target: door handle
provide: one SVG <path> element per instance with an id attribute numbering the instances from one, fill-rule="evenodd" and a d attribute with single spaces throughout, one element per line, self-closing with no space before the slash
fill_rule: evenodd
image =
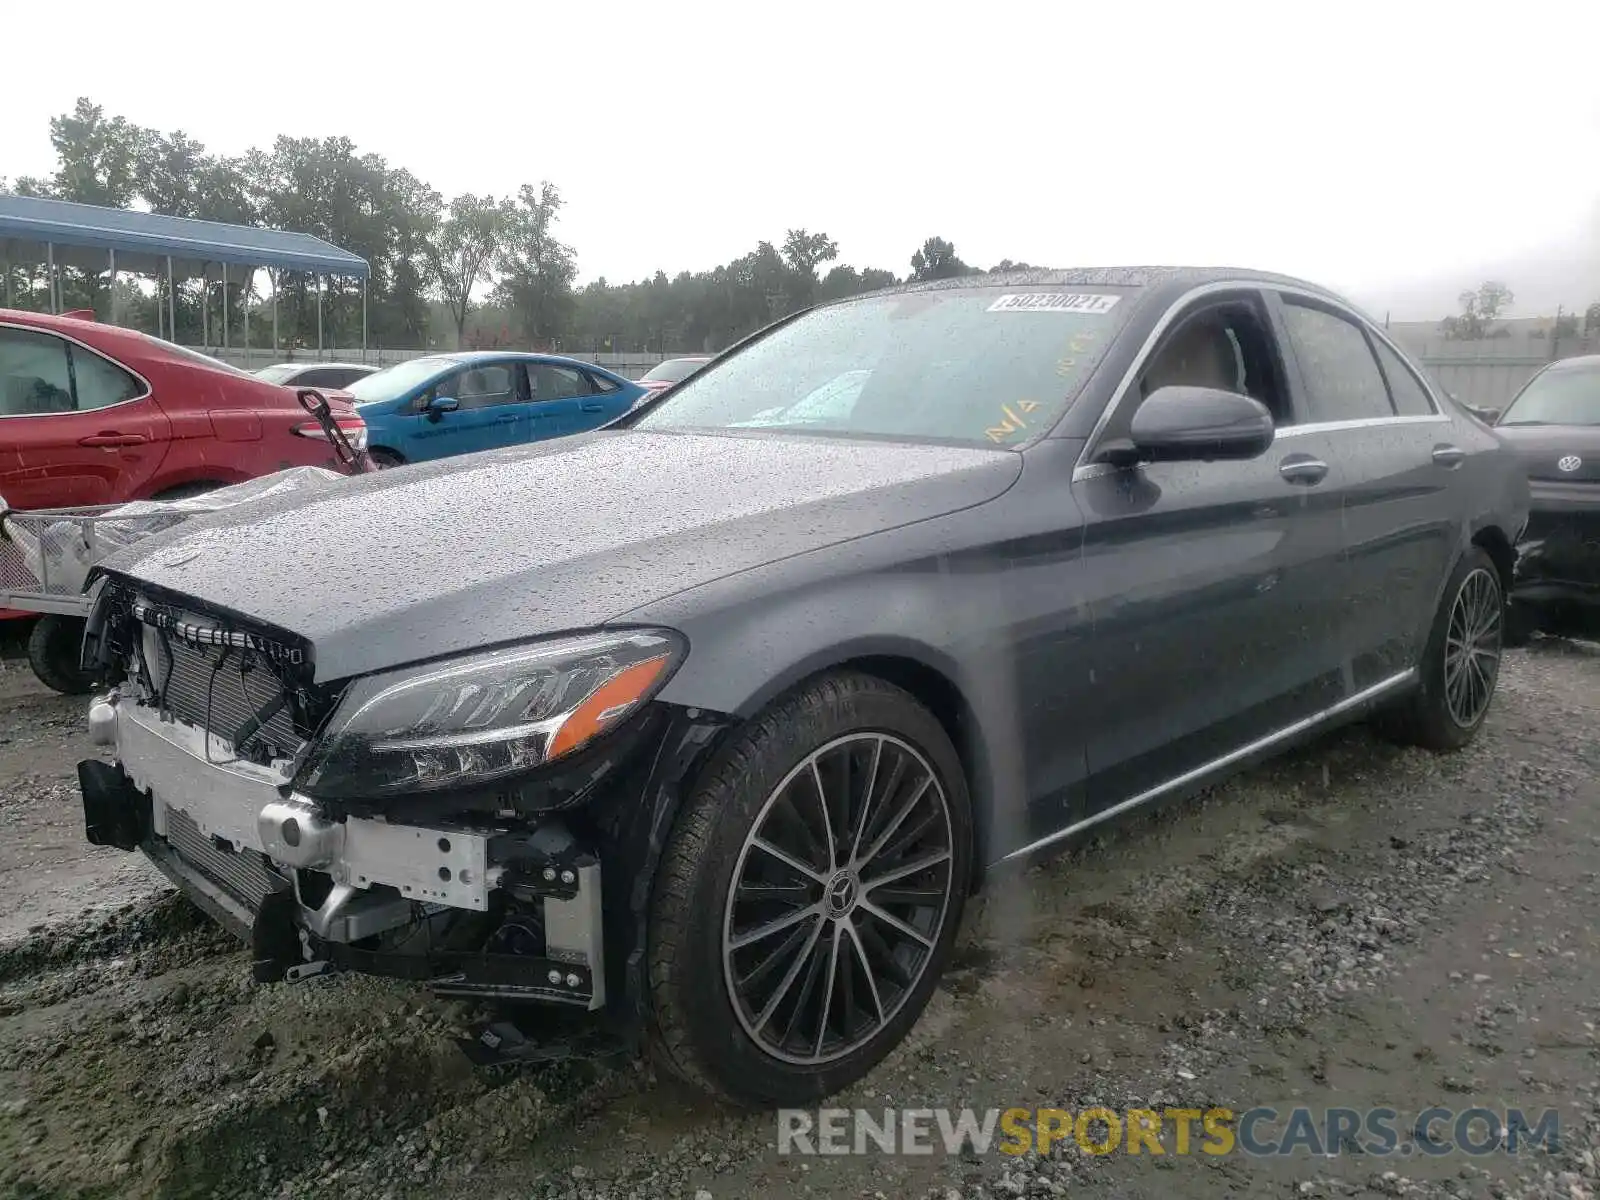
<path id="1" fill-rule="evenodd" d="M 508 424 L 515 423 L 520 419 L 519 416 L 513 414 L 500 416 L 496 418 L 494 423 L 499 424 Z"/>
<path id="2" fill-rule="evenodd" d="M 1449 468 L 1455 468 L 1463 462 L 1466 456 L 1465 452 L 1462 448 L 1448 444 L 1442 444 L 1434 447 L 1432 454 L 1433 461 L 1437 464 Z"/>
<path id="3" fill-rule="evenodd" d="M 582 410 L 586 412 L 596 413 L 604 411 L 604 406 L 601 402 L 595 401 L 586 401 L 582 403 Z"/>
<path id="4" fill-rule="evenodd" d="M 113 432 L 103 432 L 99 434 L 87 436 L 79 439 L 78 445 L 89 447 L 127 447 L 145 444 L 147 440 L 143 435 L 135 434 L 124 434 Z"/>
<path id="5" fill-rule="evenodd" d="M 1312 486 L 1323 481 L 1329 470 L 1328 463 L 1312 457 L 1303 455 L 1287 458 L 1279 464 L 1279 475 L 1287 482 L 1308 486 Z"/>

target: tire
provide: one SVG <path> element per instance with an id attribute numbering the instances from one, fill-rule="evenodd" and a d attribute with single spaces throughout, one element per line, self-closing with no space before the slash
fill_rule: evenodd
<path id="1" fill-rule="evenodd" d="M 1504 594 L 1498 570 L 1485 551 L 1474 545 L 1458 562 L 1446 585 L 1419 668 L 1420 686 L 1395 708 L 1381 714 L 1377 727 L 1394 740 L 1443 753 L 1462 749 L 1475 738 L 1492 705 L 1506 626 Z M 1458 678 L 1450 663 L 1458 660 L 1452 646 L 1464 629 L 1476 648 L 1476 667 L 1460 667 L 1474 673 L 1459 685 L 1469 691 L 1452 693 L 1451 680 Z"/>
<path id="2" fill-rule="evenodd" d="M 66 695 L 83 695 L 93 691 L 96 679 L 80 667 L 81 648 L 85 623 L 82 619 L 46 613 L 35 624 L 28 639 L 28 658 L 35 675 L 49 688 Z"/>
<path id="3" fill-rule="evenodd" d="M 368 450 L 367 454 L 372 466 L 376 470 L 384 470 L 405 465 L 405 459 L 394 451 L 379 447 Z"/>
<path id="4" fill-rule="evenodd" d="M 1502 643 L 1505 648 L 1519 648 L 1527 646 L 1532 640 L 1535 633 L 1541 629 L 1544 623 L 1538 610 L 1524 602 L 1513 599 L 1506 604 L 1504 630 Z"/>
<path id="5" fill-rule="evenodd" d="M 659 1060 L 685 1080 L 725 1100 L 752 1107 L 806 1105 L 861 1078 L 899 1043 L 921 1014 L 949 958 L 971 876 L 972 837 L 969 796 L 959 759 L 941 724 L 908 693 L 870 675 L 837 673 L 819 677 L 774 702 L 718 752 L 677 815 L 655 883 L 648 931 L 652 1045 Z M 807 860 L 810 876 L 753 844 L 758 830 L 764 840 Z M 835 800 L 826 824 L 818 800 L 825 779 Z M 797 821 L 802 813 L 813 844 L 806 851 Z M 916 863 L 928 866 L 897 877 L 892 872 Z M 770 936 L 751 932 L 777 926 Z M 743 989 L 735 981 L 759 978 Z"/>

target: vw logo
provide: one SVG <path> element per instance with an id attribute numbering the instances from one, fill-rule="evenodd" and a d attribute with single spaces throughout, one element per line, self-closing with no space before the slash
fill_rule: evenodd
<path id="1" fill-rule="evenodd" d="M 1563 472 L 1575 472 L 1582 466 L 1582 459 L 1576 455 L 1567 455 L 1560 458 L 1556 464 L 1559 470 Z"/>

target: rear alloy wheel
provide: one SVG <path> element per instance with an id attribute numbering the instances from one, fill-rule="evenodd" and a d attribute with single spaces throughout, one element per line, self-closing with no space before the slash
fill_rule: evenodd
<path id="1" fill-rule="evenodd" d="M 860 1078 L 901 1040 L 925 1005 L 948 956 L 963 905 L 970 869 L 970 818 L 965 784 L 953 748 L 939 723 L 909 695 L 871 676 L 841 675 L 822 679 L 779 702 L 724 751 L 680 816 L 662 868 L 652 917 L 651 972 L 659 1044 L 670 1066 L 697 1084 L 736 1101 L 763 1105 L 811 1102 Z"/>
<path id="2" fill-rule="evenodd" d="M 1460 585 L 1450 609 L 1443 660 L 1446 706 L 1452 721 L 1461 729 L 1475 729 L 1487 713 L 1497 679 L 1503 632 L 1504 604 L 1498 579 L 1492 566 L 1472 568 Z"/>
<path id="3" fill-rule="evenodd" d="M 1400 740 L 1438 751 L 1459 750 L 1475 737 L 1491 706 L 1502 655 L 1506 624 L 1504 592 L 1497 569 L 1484 550 L 1472 546 L 1451 575 L 1422 660 L 1420 687 L 1398 708 L 1384 715 L 1379 725 Z"/>

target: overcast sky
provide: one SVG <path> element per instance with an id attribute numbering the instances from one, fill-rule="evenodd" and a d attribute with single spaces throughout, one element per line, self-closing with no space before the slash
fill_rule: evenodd
<path id="1" fill-rule="evenodd" d="M 269 145 L 276 134 L 342 135 L 411 169 L 443 192 L 505 193 L 547 177 L 568 200 L 560 231 L 577 250 L 582 279 L 705 269 L 799 226 L 832 234 L 844 262 L 905 272 L 916 245 L 937 233 L 978 266 L 1006 257 L 1053 265 L 1149 262 L 1225 263 L 1279 269 L 1347 289 L 1370 306 L 1474 283 L 1477 270 L 1537 260 L 1550 305 L 1600 298 L 1600 3 L 1267 2 L 1263 3 L 887 3 L 524 3 L 382 4 L 341 0 L 133 5 L 80 0 L 66 7 L 17 1 L 4 16 L 7 89 L 0 139 L 0 176 L 46 173 L 53 164 L 46 123 L 84 94 L 138 124 L 189 132 L 217 153 Z"/>

